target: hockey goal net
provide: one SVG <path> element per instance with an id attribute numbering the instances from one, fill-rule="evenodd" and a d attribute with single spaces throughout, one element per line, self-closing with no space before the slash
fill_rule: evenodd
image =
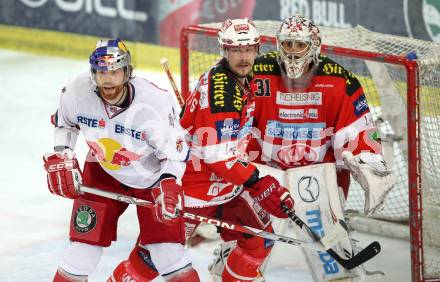
<path id="1" fill-rule="evenodd" d="M 386 222 L 399 223 L 410 236 L 413 281 L 440 281 L 440 87 L 440 46 L 434 43 L 372 32 L 361 27 L 348 29 L 335 29 L 321 28 L 323 39 L 322 52 L 352 72 L 361 82 L 377 125 L 381 132 L 385 157 L 397 179 L 396 185 L 387 199 L 385 207 L 373 220 L 380 220 L 380 224 L 370 224 L 368 228 L 379 227 L 378 232 L 386 235 L 396 229 L 384 227 Z M 216 37 L 220 24 L 210 24 L 201 26 L 188 26 L 181 31 L 181 86 L 182 92 L 186 97 L 194 83 L 219 57 L 219 49 Z M 263 34 L 261 53 L 276 49 L 275 33 L 281 23 L 270 21 L 256 21 L 257 28 Z M 346 206 L 346 212 L 359 213 L 363 210 L 364 194 L 358 185 L 353 180 Z M 362 222 L 361 227 L 369 223 Z"/>

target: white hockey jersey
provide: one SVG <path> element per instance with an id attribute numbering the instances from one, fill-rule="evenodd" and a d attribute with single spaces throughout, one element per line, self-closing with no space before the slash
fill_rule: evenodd
<path id="1" fill-rule="evenodd" d="M 129 81 L 129 93 L 130 105 L 126 108 L 121 108 L 107 104 L 95 93 L 96 85 L 93 81 L 89 72 L 86 72 L 69 81 L 62 91 L 59 107 L 55 116 L 56 129 L 54 135 L 54 146 L 65 146 L 74 149 L 79 131 L 82 133 L 94 156 L 94 160 L 99 162 L 105 171 L 124 185 L 135 188 L 147 188 L 152 186 L 162 174 L 167 173 L 177 176 L 177 183 L 181 184 L 181 178 L 185 170 L 188 153 L 188 147 L 184 139 L 185 133 L 180 124 L 172 95 L 167 91 L 142 78 L 134 78 Z"/>

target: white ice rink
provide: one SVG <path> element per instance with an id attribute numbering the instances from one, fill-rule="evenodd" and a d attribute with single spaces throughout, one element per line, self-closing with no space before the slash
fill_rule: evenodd
<path id="1" fill-rule="evenodd" d="M 52 126 L 50 122 L 50 116 L 56 109 L 61 88 L 67 79 L 88 69 L 87 57 L 82 61 L 40 56 L 4 50 L 0 50 L 0 191 L 1 198 L 0 209 L 0 282 L 33 281 L 51 281 L 61 256 L 68 243 L 68 232 L 72 201 L 54 196 L 47 190 L 42 158 L 43 153 L 52 152 Z M 376 239 L 382 244 L 382 253 L 366 264 L 368 270 L 383 270 L 386 275 L 381 281 L 411 281 L 409 242 L 357 233 L 353 236 L 360 241 L 362 246 Z M 131 207 L 122 217 L 119 224 L 118 241 L 104 251 L 103 257 L 96 270 L 90 278 L 90 282 L 105 281 L 117 264 L 127 257 L 137 236 L 138 227 L 135 210 Z M 301 254 L 296 247 L 282 244 L 282 251 L 276 252 L 266 276 L 268 282 L 301 281 L 313 281 L 302 261 Z M 202 281 L 210 281 L 206 267 L 212 260 L 212 250 L 218 243 L 203 243 L 191 250 L 195 265 L 202 277 Z M 163 88 L 170 88 L 166 75 L 161 73 L 138 72 L 138 75 L 151 80 Z M 77 148 L 81 160 L 86 149 L 79 138 Z"/>

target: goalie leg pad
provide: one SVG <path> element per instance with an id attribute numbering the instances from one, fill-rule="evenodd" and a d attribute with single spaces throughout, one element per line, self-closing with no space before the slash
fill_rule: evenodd
<path id="1" fill-rule="evenodd" d="M 102 255 L 103 249 L 102 247 L 87 244 L 78 242 L 71 242 L 66 252 L 60 265 L 60 269 L 66 273 L 77 276 L 87 276 L 91 274 L 95 269 Z"/>
<path id="2" fill-rule="evenodd" d="M 315 233 L 322 237 L 333 226 L 336 221 L 340 219 L 344 220 L 343 207 L 343 201 L 345 198 L 345 192 L 338 187 L 337 181 L 335 164 L 324 164 L 313 165 L 286 170 L 290 189 L 296 201 L 295 208 L 297 215 L 306 222 Z M 340 266 L 327 252 L 316 251 L 303 249 L 303 253 L 305 257 L 313 277 L 315 281 L 326 281 L 336 279 L 344 279 L 351 278 L 355 276 L 354 270 L 349 271 Z M 343 238 L 341 242 L 333 248 L 342 258 L 349 258 L 354 254 L 350 240 L 347 233 L 347 237 Z M 307 240 L 309 236 L 302 233 L 299 229 L 295 229 L 298 237 L 301 239 Z"/>
<path id="3" fill-rule="evenodd" d="M 153 264 L 148 251 L 138 246 L 136 246 L 132 251 L 128 259 L 123 261 L 116 267 L 111 276 L 107 281 L 108 282 L 130 281 L 137 282 L 148 282 L 153 280 L 159 275 L 156 269 Z"/>

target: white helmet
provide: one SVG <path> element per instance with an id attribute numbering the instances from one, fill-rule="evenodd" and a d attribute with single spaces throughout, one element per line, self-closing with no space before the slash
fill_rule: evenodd
<path id="1" fill-rule="evenodd" d="M 288 77 L 292 79 L 298 78 L 303 74 L 305 69 L 312 61 L 317 65 L 319 62 L 318 57 L 319 57 L 321 46 L 321 36 L 318 27 L 311 21 L 300 15 L 295 15 L 283 21 L 276 35 L 277 41 L 277 47 L 279 55 L 278 60 L 284 64 Z M 285 46 L 302 46 L 301 50 L 296 49 L 295 53 L 291 51 L 287 52 L 283 46 L 283 41 Z"/>
<path id="2" fill-rule="evenodd" d="M 222 25 L 221 29 L 218 33 L 218 41 L 223 50 L 225 46 L 226 47 L 237 47 L 258 45 L 260 42 L 260 35 L 252 21 L 246 18 L 242 19 L 235 19 L 233 20 L 229 19 L 225 21 Z"/>

